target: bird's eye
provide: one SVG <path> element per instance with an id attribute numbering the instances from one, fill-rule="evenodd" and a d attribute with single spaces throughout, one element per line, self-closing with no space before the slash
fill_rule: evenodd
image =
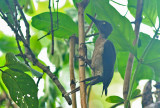
<path id="1" fill-rule="evenodd" d="M 103 24 L 106 24 L 106 22 L 103 22 Z"/>

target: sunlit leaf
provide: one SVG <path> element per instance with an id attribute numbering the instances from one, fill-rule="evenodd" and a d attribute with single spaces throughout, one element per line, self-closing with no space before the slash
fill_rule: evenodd
<path id="1" fill-rule="evenodd" d="M 118 96 L 110 96 L 106 98 L 106 101 L 112 103 L 117 103 L 124 102 L 124 99 Z"/>
<path id="2" fill-rule="evenodd" d="M 20 72 L 16 72 L 9 69 L 2 72 L 2 79 L 4 83 L 8 89 L 11 97 L 17 105 L 21 108 L 38 108 L 38 101 L 37 94 L 38 90 L 36 85 L 31 77 L 24 73 Z"/>
<path id="3" fill-rule="evenodd" d="M 38 36 L 32 36 L 30 41 L 30 45 L 32 50 L 37 57 L 40 52 L 42 48 L 40 41 L 38 41 Z"/>
<path id="4" fill-rule="evenodd" d="M 76 34 L 77 36 L 78 32 L 78 27 L 76 23 L 74 22 L 73 21 L 69 16 L 63 13 L 59 12 L 58 15 L 58 26 L 57 23 L 57 13 L 55 12 L 52 13 L 53 17 L 53 30 L 56 30 L 54 31 L 54 35 L 55 37 L 64 38 L 69 38 L 71 35 Z M 51 31 L 51 25 L 50 16 L 49 12 L 46 12 L 39 14 L 33 17 L 32 18 L 32 23 L 31 23 L 33 27 L 35 27 L 37 29 L 42 30 L 47 32 L 47 33 Z"/>

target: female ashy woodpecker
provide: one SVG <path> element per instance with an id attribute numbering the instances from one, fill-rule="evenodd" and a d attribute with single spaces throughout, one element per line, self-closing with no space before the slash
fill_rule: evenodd
<path id="1" fill-rule="evenodd" d="M 94 22 L 99 32 L 99 36 L 96 41 L 95 43 L 95 47 L 93 53 L 91 62 L 92 74 L 93 77 L 88 79 L 93 80 L 88 84 L 92 85 L 96 84 L 100 82 L 103 82 L 103 88 L 102 95 L 104 90 L 105 91 L 105 95 L 107 95 L 107 89 L 112 79 L 114 71 L 114 66 L 116 58 L 116 54 L 114 45 L 113 44 L 110 40 L 107 39 L 108 37 L 111 33 L 113 29 L 112 28 L 111 24 L 105 21 L 98 20 L 88 14 L 87 14 L 90 19 Z M 88 81 L 90 80 L 86 80 L 84 81 Z"/>

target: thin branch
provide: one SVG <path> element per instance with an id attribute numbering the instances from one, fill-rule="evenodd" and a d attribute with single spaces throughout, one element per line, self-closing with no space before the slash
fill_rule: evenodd
<path id="1" fill-rule="evenodd" d="M 51 32 L 49 31 L 47 34 L 39 38 L 38 41 L 47 36 L 50 35 Z"/>
<path id="2" fill-rule="evenodd" d="M 93 25 L 93 21 L 92 21 L 89 26 L 85 33 L 85 37 L 86 36 L 88 32 L 89 32 Z M 96 17 L 96 13 L 95 16 L 93 17 Z"/>
<path id="3" fill-rule="evenodd" d="M 69 62 L 70 76 L 70 83 L 71 91 L 75 89 L 76 85 L 75 81 L 74 68 L 74 63 L 75 51 L 76 37 L 75 36 L 71 36 L 70 39 L 70 43 L 69 47 L 70 49 L 69 58 Z M 71 94 L 72 96 L 72 108 L 77 108 L 76 97 L 76 93 Z"/>
<path id="4" fill-rule="evenodd" d="M 86 35 L 86 39 L 87 38 L 94 36 L 99 35 L 99 33 L 95 33 L 95 34 Z"/>
<path id="5" fill-rule="evenodd" d="M 17 41 L 18 48 L 20 52 L 20 54 L 24 60 L 25 64 L 28 66 L 29 66 L 28 61 L 26 59 L 25 55 L 24 55 L 20 46 L 18 36 L 16 36 L 16 43 Z"/>
<path id="6" fill-rule="evenodd" d="M 17 15 L 16 5 L 14 5 L 15 7 L 15 15 L 13 15 L 13 12 L 11 8 L 9 3 L 7 3 L 8 5 L 9 10 L 10 9 L 12 17 L 13 17 L 15 25 L 15 27 L 10 23 L 8 19 L 0 9 L 0 11 L 3 17 L 3 18 L 11 28 L 16 34 L 17 32 L 16 39 L 18 47 L 19 50 L 22 56 L 22 57 L 27 65 L 29 66 L 29 65 L 24 56 L 22 51 L 18 40 L 19 40 L 19 37 L 24 37 L 22 36 L 24 35 L 20 36 L 18 33 L 18 30 L 22 31 L 19 29 L 17 29 L 21 26 L 19 25 L 18 24 L 17 17 L 18 13 Z M 22 33 L 22 32 L 21 31 L 21 33 Z"/>
<path id="7" fill-rule="evenodd" d="M 17 20 L 18 12 L 17 14 L 16 3 L 14 0 L 15 12 L 15 16 L 12 17 L 14 17 L 15 27 L 16 32 L 20 31 L 21 36 L 22 38 L 23 34 L 21 30 L 20 28 L 19 30 L 20 26 Z M 21 55 L 24 60 L 26 65 L 29 66 L 29 65 L 23 53 L 19 43 L 19 39 L 17 35 L 16 36 L 16 40 L 18 47 L 19 50 Z M 12 14 L 13 14 L 13 13 L 12 12 Z"/>
<path id="8" fill-rule="evenodd" d="M 51 0 L 49 0 L 49 6 L 48 6 L 50 13 L 50 17 L 51 25 L 51 29 L 52 41 L 52 46 L 51 53 L 53 56 L 54 52 L 54 36 L 53 23 L 53 18 L 51 8 Z"/>
<path id="9" fill-rule="evenodd" d="M 127 65 L 125 75 L 123 89 L 123 96 L 125 100 L 125 108 L 128 107 L 126 108 L 130 107 L 128 97 L 128 95 L 132 95 L 129 93 L 130 83 L 130 82 L 132 70 L 134 59 L 134 55 L 131 53 L 130 52 Z M 143 0 L 137 0 L 137 6 L 136 15 L 135 28 L 135 32 L 136 38 L 133 43 L 133 47 L 134 46 L 138 43 L 139 37 L 139 33 L 140 25 L 141 21 L 138 19 L 140 19 L 142 15 L 143 5 Z"/>
<path id="10" fill-rule="evenodd" d="M 30 29 L 29 24 L 24 14 L 20 5 L 17 0 L 14 0 L 16 4 L 16 6 L 17 6 L 23 20 L 26 27 L 26 40 L 28 44 L 29 46 L 30 44 L 30 36 L 31 38 L 30 33 Z"/>
<path id="11" fill-rule="evenodd" d="M 122 4 L 115 1 L 113 0 L 109 0 L 112 1 L 114 3 L 115 3 L 122 6 L 128 6 L 126 5 Z"/>

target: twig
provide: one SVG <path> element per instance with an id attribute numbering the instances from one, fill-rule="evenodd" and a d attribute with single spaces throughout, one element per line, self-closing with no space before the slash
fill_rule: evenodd
<path id="1" fill-rule="evenodd" d="M 124 6 L 128 6 L 117 2 L 113 0 L 109 0 L 119 5 Z"/>
<path id="2" fill-rule="evenodd" d="M 71 91 L 75 89 L 76 85 L 75 81 L 74 68 L 74 63 L 75 51 L 76 37 L 75 36 L 71 36 L 70 39 L 70 43 L 69 47 L 70 49 L 69 58 L 69 62 L 70 76 L 70 83 Z M 76 97 L 76 93 L 71 94 L 72 96 L 72 108 L 77 108 Z"/>
<path id="3" fill-rule="evenodd" d="M 88 32 L 89 32 L 93 25 L 93 21 L 92 21 L 89 26 L 85 33 L 85 37 L 86 36 Z M 95 16 L 93 17 L 96 17 L 96 13 Z"/>
<path id="4" fill-rule="evenodd" d="M 95 34 L 86 35 L 86 38 L 94 36 L 99 35 L 99 33 L 95 33 Z"/>
<path id="5" fill-rule="evenodd" d="M 125 107 L 128 107 L 129 104 L 129 100 L 127 100 L 128 94 L 130 95 L 129 93 L 129 89 L 131 76 L 132 70 L 134 59 L 134 55 L 131 53 L 130 52 L 127 65 L 125 75 L 123 89 L 123 96 L 125 100 Z M 138 43 L 139 37 L 139 30 L 141 21 L 139 19 L 141 18 L 143 7 L 143 0 L 137 0 L 137 9 L 136 13 L 135 28 L 135 32 L 136 38 L 133 43 L 133 47 L 134 46 Z"/>
<path id="6" fill-rule="evenodd" d="M 51 8 L 51 0 L 49 0 L 49 6 L 48 6 L 50 13 L 51 26 L 51 30 L 52 40 L 52 46 L 51 53 L 53 56 L 54 52 L 54 36 L 53 23 L 53 18 Z"/>
<path id="7" fill-rule="evenodd" d="M 29 46 L 30 44 L 30 36 L 31 38 L 30 33 L 30 29 L 29 24 L 24 14 L 20 5 L 17 0 L 14 0 L 16 4 L 16 6 L 17 6 L 23 20 L 26 27 L 26 40 L 28 44 Z"/>
<path id="8" fill-rule="evenodd" d="M 49 31 L 47 34 L 39 38 L 38 41 L 47 36 L 48 34 L 49 36 L 51 32 Z"/>

